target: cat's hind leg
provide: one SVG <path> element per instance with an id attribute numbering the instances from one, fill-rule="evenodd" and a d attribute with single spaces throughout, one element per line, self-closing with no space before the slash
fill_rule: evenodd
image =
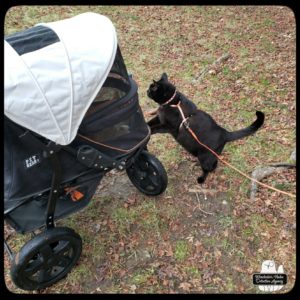
<path id="1" fill-rule="evenodd" d="M 200 154 L 198 155 L 198 159 L 199 161 L 203 172 L 202 175 L 197 178 L 197 182 L 200 184 L 204 183 L 209 173 L 216 169 L 218 161 L 216 157 L 212 154 L 211 153 L 207 153 L 205 154 Z"/>

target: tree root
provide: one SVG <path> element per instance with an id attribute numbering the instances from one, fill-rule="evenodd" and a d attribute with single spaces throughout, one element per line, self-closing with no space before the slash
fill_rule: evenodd
<path id="1" fill-rule="evenodd" d="M 260 181 L 264 178 L 276 172 L 282 171 L 286 168 L 295 168 L 296 166 L 296 148 L 292 153 L 290 158 L 291 164 L 290 162 L 276 163 L 271 165 L 259 167 L 254 170 L 251 177 L 259 181 Z M 252 181 L 250 192 L 250 198 L 251 200 L 255 200 L 256 194 L 258 189 L 258 185 L 256 182 Z"/>
<path id="2" fill-rule="evenodd" d="M 210 70 L 214 68 L 218 65 L 222 63 L 232 57 L 232 55 L 227 53 L 228 54 L 225 54 L 220 57 L 215 61 L 211 64 L 207 66 L 200 72 L 198 76 L 196 76 L 193 80 L 193 82 L 200 81 L 202 80 L 206 73 L 210 71 Z"/>

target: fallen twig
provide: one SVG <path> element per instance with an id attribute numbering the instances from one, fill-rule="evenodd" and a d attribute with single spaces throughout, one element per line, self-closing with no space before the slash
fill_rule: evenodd
<path id="1" fill-rule="evenodd" d="M 198 76 L 197 75 L 193 81 L 194 82 L 202 80 L 203 78 L 210 69 L 223 62 L 229 59 L 232 55 L 227 53 L 228 54 L 225 54 L 220 57 L 215 61 L 211 64 L 207 66 L 202 70 Z"/>
<path id="2" fill-rule="evenodd" d="M 187 191 L 194 193 L 203 193 L 205 195 L 207 194 L 211 196 L 216 195 L 214 194 L 218 193 L 218 191 L 213 189 L 205 189 L 202 188 L 198 189 L 190 189 Z"/>
<path id="3" fill-rule="evenodd" d="M 201 205 L 200 200 L 197 192 L 196 195 L 198 203 L 198 209 L 202 212 L 209 215 L 213 215 L 213 213 L 204 211 L 205 210 L 201 209 Z"/>

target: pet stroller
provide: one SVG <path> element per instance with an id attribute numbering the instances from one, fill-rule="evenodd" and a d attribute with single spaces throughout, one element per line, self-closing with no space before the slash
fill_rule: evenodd
<path id="1" fill-rule="evenodd" d="M 138 101 L 137 84 L 127 72 L 118 44 L 114 26 L 107 17 L 93 13 L 85 13 L 69 19 L 43 24 L 38 24 L 30 29 L 5 37 L 5 106 L 4 135 L 5 139 L 4 188 L 4 219 L 17 232 L 23 233 L 32 232 L 33 238 L 26 243 L 18 253 L 14 253 L 5 239 L 4 246 L 11 259 L 11 278 L 18 287 L 28 291 L 48 287 L 67 275 L 79 259 L 82 248 L 81 237 L 71 228 L 55 226 L 55 221 L 81 209 L 90 202 L 102 177 L 110 170 L 125 170 L 133 184 L 145 195 L 160 195 L 167 188 L 167 175 L 163 166 L 158 159 L 147 151 L 147 146 L 150 136 L 150 130 L 145 121 Z"/>

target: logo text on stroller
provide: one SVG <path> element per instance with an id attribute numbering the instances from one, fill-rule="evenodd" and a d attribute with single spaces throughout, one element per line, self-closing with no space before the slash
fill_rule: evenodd
<path id="1" fill-rule="evenodd" d="M 29 157 L 24 160 L 24 165 L 26 169 L 28 169 L 38 164 L 39 162 L 40 164 L 40 159 L 38 154 L 34 154 L 36 155 L 33 155 Z"/>

